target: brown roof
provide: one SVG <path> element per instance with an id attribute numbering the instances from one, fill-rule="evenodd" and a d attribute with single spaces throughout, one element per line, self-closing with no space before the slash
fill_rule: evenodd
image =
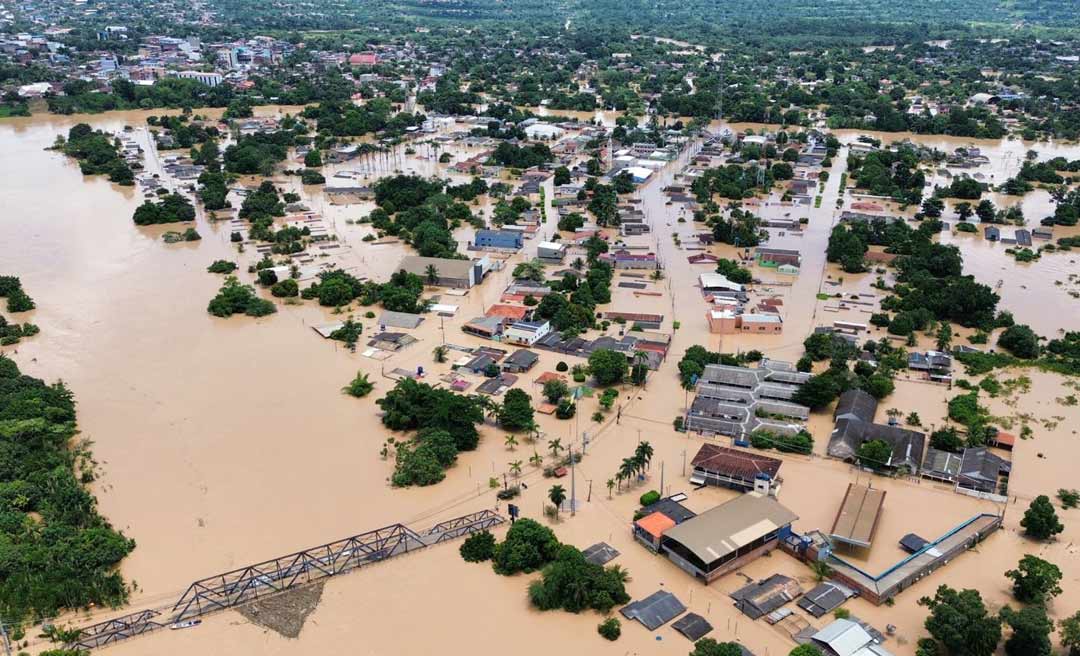
<path id="1" fill-rule="evenodd" d="M 863 547 L 869 547 L 872 541 L 883 505 L 886 491 L 850 483 L 837 514 L 830 534 L 834 539 Z"/>
<path id="2" fill-rule="evenodd" d="M 504 318 L 521 320 L 528 312 L 528 307 L 502 304 L 497 304 L 491 306 L 485 314 L 486 317 L 497 316 Z"/>
<path id="3" fill-rule="evenodd" d="M 692 466 L 748 480 L 760 473 L 765 473 L 771 477 L 775 477 L 782 463 L 779 459 L 711 444 L 703 444 L 692 460 Z"/>

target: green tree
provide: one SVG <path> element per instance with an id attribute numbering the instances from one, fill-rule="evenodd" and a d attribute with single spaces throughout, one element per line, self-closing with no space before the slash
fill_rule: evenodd
<path id="1" fill-rule="evenodd" d="M 789 656 L 822 656 L 822 652 L 815 645 L 809 644 L 796 646 L 789 654 Z"/>
<path id="2" fill-rule="evenodd" d="M 938 646 L 949 656 L 993 656 L 1001 639 L 1001 620 L 989 614 L 978 591 L 969 589 L 958 591 L 942 584 L 937 590 L 933 598 L 924 597 L 918 602 L 930 609 L 930 614 L 923 624 Z"/>
<path id="3" fill-rule="evenodd" d="M 569 394 L 569 387 L 562 379 L 552 379 L 544 383 L 543 388 L 543 394 L 550 404 L 555 404 L 565 396 Z"/>
<path id="4" fill-rule="evenodd" d="M 597 349 L 590 354 L 588 361 L 590 370 L 599 385 L 611 385 L 621 383 L 629 371 L 629 365 L 625 355 L 616 351 L 608 349 Z"/>
<path id="5" fill-rule="evenodd" d="M 507 430 L 518 431 L 526 429 L 534 421 L 534 410 L 531 405 L 531 399 L 527 393 L 514 387 L 506 392 L 499 418 L 500 425 Z"/>
<path id="6" fill-rule="evenodd" d="M 1025 530 L 1025 534 L 1039 540 L 1046 540 L 1051 538 L 1064 530 L 1064 526 L 1059 520 L 1055 510 L 1047 495 L 1039 495 L 1034 499 L 1025 513 L 1020 523 Z"/>
<path id="7" fill-rule="evenodd" d="M 731 642 L 718 642 L 712 638 L 700 638 L 694 645 L 694 649 L 690 652 L 690 656 L 740 656 L 743 652 L 737 643 Z"/>
<path id="8" fill-rule="evenodd" d="M 553 532 L 548 528 L 531 519 L 520 519 L 512 524 L 506 534 L 504 541 L 496 546 L 492 560 L 495 572 L 501 575 L 511 575 L 521 572 L 528 573 L 538 570 L 555 558 L 561 546 Z"/>
<path id="9" fill-rule="evenodd" d="M 304 162 L 305 167 L 312 168 L 318 168 L 324 165 L 323 163 L 319 149 L 312 149 L 305 155 Z"/>
<path id="10" fill-rule="evenodd" d="M 462 558 L 467 562 L 481 562 L 489 560 L 494 556 L 496 543 L 495 537 L 488 531 L 484 530 L 468 536 L 459 549 Z"/>
<path id="11" fill-rule="evenodd" d="M 1040 351 L 1039 338 L 1029 326 L 1017 324 L 1007 328 L 998 339 L 998 345 L 1009 351 L 1018 358 L 1031 359 L 1038 357 Z"/>
<path id="12" fill-rule="evenodd" d="M 516 447 L 518 445 L 518 441 L 515 435 L 511 434 L 507 434 L 504 439 L 504 443 L 508 450 L 513 451 Z"/>
<path id="13" fill-rule="evenodd" d="M 792 399 L 795 403 L 801 404 L 816 410 L 826 407 L 839 396 L 841 389 L 835 378 L 827 373 L 811 376 L 795 393 Z"/>
<path id="14" fill-rule="evenodd" d="M 1001 610 L 1001 617 L 1012 629 L 1012 633 L 1005 643 L 1005 653 L 1009 656 L 1050 656 L 1052 652 L 1052 646 L 1050 635 L 1053 631 L 1053 622 L 1048 618 L 1045 607 L 1038 605 L 1031 605 L 1015 611 L 1007 606 Z"/>
<path id="15" fill-rule="evenodd" d="M 887 467 L 892 455 L 892 447 L 886 442 L 882 440 L 868 440 L 859 447 L 857 453 L 861 465 L 880 471 Z"/>
<path id="16" fill-rule="evenodd" d="M 1005 572 L 1005 576 L 1013 581 L 1013 593 L 1017 600 L 1026 603 L 1044 603 L 1051 598 L 1060 594 L 1062 590 L 1059 584 L 1062 577 L 1062 572 L 1057 566 L 1036 556 L 1027 554 L 1019 562 L 1017 568 Z"/>
<path id="17" fill-rule="evenodd" d="M 613 617 L 605 620 L 598 625 L 598 632 L 601 636 L 610 641 L 616 641 L 621 635 L 621 626 L 619 620 Z"/>
<path id="18" fill-rule="evenodd" d="M 556 515 L 557 516 L 562 503 L 566 500 L 566 492 L 562 485 L 555 484 L 549 490 L 548 497 L 555 507 Z"/>
<path id="19" fill-rule="evenodd" d="M 1062 646 L 1068 649 L 1068 656 L 1080 656 L 1080 610 L 1072 615 L 1064 619 L 1059 622 L 1060 636 Z"/>
<path id="20" fill-rule="evenodd" d="M 434 359 L 436 363 L 444 363 L 446 362 L 449 349 L 444 345 L 438 345 L 433 349 L 433 353 Z"/>

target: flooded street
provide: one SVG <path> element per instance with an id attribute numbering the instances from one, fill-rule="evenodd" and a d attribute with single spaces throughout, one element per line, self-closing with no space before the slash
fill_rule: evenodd
<path id="1" fill-rule="evenodd" d="M 344 319 L 312 301 L 286 306 L 270 317 L 217 319 L 205 311 L 223 279 L 205 271 L 214 259 L 238 260 L 241 280 L 258 256 L 253 247 L 239 256 L 229 241 L 229 222 L 195 221 L 202 241 L 167 245 L 160 236 L 173 226 L 137 227 L 131 218 L 142 194 L 81 173 L 76 163 L 45 148 L 80 120 L 106 131 L 145 126 L 146 111 L 83 117 L 40 116 L 0 121 L 0 230 L 5 236 L 0 274 L 18 275 L 38 307 L 23 319 L 41 326 L 42 334 L 5 349 L 28 375 L 67 382 L 77 399 L 81 437 L 91 440 L 102 473 L 93 486 L 102 514 L 139 545 L 121 568 L 135 585 L 131 609 L 169 604 L 194 579 L 397 522 L 419 527 L 498 504 L 488 479 L 501 479 L 510 462 L 547 450 L 544 442 L 506 449 L 499 428 L 485 423 L 479 450 L 462 454 L 443 482 L 428 488 L 392 489 L 387 480 L 394 463 L 378 456 L 388 432 L 380 423 L 375 402 L 394 384 L 383 372 L 424 366 L 432 383 L 451 366 L 433 363 L 432 349 L 442 342 L 470 346 L 490 344 L 461 332 L 460 326 L 498 300 L 514 267 L 555 231 L 548 184 L 548 221 L 520 253 L 465 296 L 444 295 L 441 301 L 460 305 L 456 318 L 443 320 L 432 314 L 413 332 L 420 342 L 380 362 L 318 337 L 311 327 Z M 622 420 L 589 421 L 598 401 L 585 398 L 573 422 L 537 414 L 542 432 L 571 444 L 590 434 L 589 453 L 575 474 L 581 512 L 553 527 L 562 540 L 583 548 L 603 539 L 623 553 L 617 561 L 633 574 L 627 591 L 637 600 L 664 586 L 713 623 L 717 640 L 740 638 L 759 655 L 784 655 L 794 644 L 777 628 L 741 616 L 726 595 L 744 581 L 734 574 L 706 588 L 634 542 L 627 527 L 641 493 L 658 487 L 663 466 L 666 493 L 687 492 L 694 509 L 706 510 L 735 494 L 717 488 L 691 490 L 685 465 L 705 440 L 673 431 L 672 422 L 688 400 L 677 379 L 677 361 L 692 344 L 729 352 L 757 349 L 774 358 L 795 361 L 812 328 L 861 313 L 826 314 L 826 281 L 841 276 L 824 258 L 848 151 L 837 157 L 818 208 L 781 205 L 777 194 L 756 212 L 810 218 L 804 232 L 774 237 L 767 246 L 801 250 L 802 270 L 796 278 L 753 267 L 764 282 L 757 294 L 783 298 L 784 333 L 774 336 L 710 335 L 697 276 L 714 268 L 687 262 L 695 252 L 737 257 L 729 245 L 690 251 L 704 225 L 684 222 L 662 192 L 695 151 L 685 152 L 635 192 L 654 232 L 625 240 L 658 253 L 666 278 L 650 285 L 664 295 L 641 296 L 613 281 L 611 310 L 660 313 L 673 339 L 669 356 L 644 389 L 621 389 Z M 325 654 L 346 644 L 359 654 L 428 654 L 444 648 L 448 637 L 480 628 L 485 653 L 510 642 L 519 653 L 686 653 L 690 643 L 666 626 L 655 635 L 626 622 L 619 644 L 596 637 L 597 614 L 538 613 L 528 607 L 526 577 L 496 577 L 487 566 L 464 563 L 453 543 L 396 559 L 331 582 L 299 641 L 285 639 L 230 612 L 211 616 L 199 630 L 167 632 L 111 647 L 114 654 Z M 1004 530 L 897 599 L 895 608 L 852 600 L 851 612 L 875 625 L 899 627 L 886 646 L 899 656 L 913 654 L 926 611 L 915 603 L 939 585 L 978 586 L 995 609 L 1008 601 L 1008 582 L 1001 574 L 1024 553 L 1037 551 L 1067 574 L 1051 614 L 1060 618 L 1080 607 L 1080 510 L 1061 514 L 1068 530 L 1052 545 L 1030 544 L 1016 533 L 1021 514 L 1032 497 L 1074 486 L 1080 411 L 1054 401 L 1070 392 L 1060 377 L 1035 371 L 1009 371 L 998 377 L 1030 376 L 1032 390 L 1010 405 L 997 398 L 990 409 L 997 416 L 1024 414 L 1035 430 L 1034 442 L 1018 444 Z M 1047 254 L 1033 264 L 1019 264 L 980 234 L 941 235 L 964 250 L 965 272 L 998 289 L 1002 307 L 1046 337 L 1080 326 L 1080 301 L 1052 282 L 1079 271 L 1076 252 Z M 860 563 L 877 572 L 903 557 L 896 540 L 909 531 L 935 537 L 977 513 L 1000 508 L 929 483 L 874 478 L 890 491 L 877 545 Z M 868 476 L 842 463 L 822 458 L 832 419 L 820 412 L 810 418 L 817 456 L 785 456 L 781 501 L 800 516 L 795 529 L 828 528 L 847 484 Z M 384 281 L 411 248 L 401 243 L 362 242 L 374 228 L 357 223 L 375 204 L 333 205 L 321 190 L 278 175 L 277 181 L 333 226 L 341 246 L 330 259 L 356 275 Z M 898 380 L 896 393 L 882 404 L 920 413 L 924 426 L 945 424 L 945 388 L 911 380 Z M 641 438 L 657 449 L 648 481 L 609 499 L 604 483 Z M 1029 144 L 980 142 L 998 182 L 1016 173 Z M 746 569 L 756 579 L 781 571 L 812 587 L 811 571 L 779 551 Z M 414 155 L 400 154 L 400 170 L 465 181 L 420 145 Z M 526 464 L 522 514 L 539 518 L 549 481 Z M 538 402 L 541 390 L 532 380 L 570 357 L 539 350 L 540 363 L 519 382 Z M 340 391 L 362 369 L 377 385 L 370 397 L 355 400 Z M 1051 210 L 1046 192 L 1034 192 L 1023 200 L 1030 227 Z M 1038 145 L 1039 156 L 1080 158 L 1080 147 Z M 918 136 L 919 142 L 949 151 L 972 140 Z M 874 276 L 846 277 L 842 289 L 868 287 Z M 362 308 L 363 342 L 377 329 Z M 615 113 L 578 113 L 612 125 Z M 324 167 L 326 176 L 355 167 L 347 163 Z M 474 231 L 466 226 L 455 234 L 464 243 Z M 133 134 L 150 151 L 147 131 Z M 490 217 L 491 204 L 471 208 Z M 481 151 L 461 149 L 454 161 Z M 860 133 L 839 133 L 845 144 Z M 877 135 L 887 142 L 909 135 Z M 116 613 L 97 609 L 94 619 Z"/>

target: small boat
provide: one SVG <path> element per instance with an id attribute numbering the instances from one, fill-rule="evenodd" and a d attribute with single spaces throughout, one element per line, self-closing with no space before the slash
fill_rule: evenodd
<path id="1" fill-rule="evenodd" d="M 174 623 L 170 625 L 170 629 L 175 630 L 190 628 L 197 626 L 201 624 L 201 619 L 194 619 L 185 621 Z"/>

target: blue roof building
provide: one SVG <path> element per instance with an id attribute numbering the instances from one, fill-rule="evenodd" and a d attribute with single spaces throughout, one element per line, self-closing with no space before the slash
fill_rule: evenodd
<path id="1" fill-rule="evenodd" d="M 503 230 L 490 230 L 486 229 L 477 231 L 474 241 L 474 245 L 479 248 L 489 248 L 518 249 L 522 248 L 524 239 L 523 233 L 519 231 Z"/>

